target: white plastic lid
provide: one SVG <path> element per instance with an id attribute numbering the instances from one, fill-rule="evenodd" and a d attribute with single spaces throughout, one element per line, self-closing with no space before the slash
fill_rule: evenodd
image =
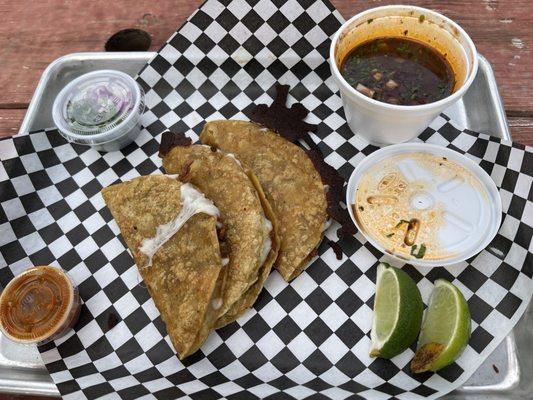
<path id="1" fill-rule="evenodd" d="M 75 79 L 63 88 L 54 101 L 52 114 L 54 122 L 62 135 L 69 141 L 80 144 L 100 144 L 115 140 L 131 131 L 137 124 L 144 110 L 144 94 L 141 88 L 133 78 L 123 72 L 112 70 L 100 70 L 85 74 Z"/>
<path id="2" fill-rule="evenodd" d="M 492 241 L 501 224 L 502 205 L 498 190 L 489 175 L 470 159 L 455 151 L 439 146 L 421 143 L 407 143 L 382 148 L 361 161 L 352 174 L 347 187 L 347 203 L 351 217 L 359 230 L 373 246 L 397 259 L 419 266 L 442 266 L 461 262 L 480 252 Z M 412 243 L 408 230 L 418 239 Z"/>

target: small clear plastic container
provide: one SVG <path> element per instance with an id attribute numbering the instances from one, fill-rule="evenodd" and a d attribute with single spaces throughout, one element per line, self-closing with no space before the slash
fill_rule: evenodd
<path id="1" fill-rule="evenodd" d="M 70 142 L 82 145 L 88 145 L 99 151 L 116 151 L 130 144 L 140 134 L 140 118 L 144 110 L 144 92 L 137 82 L 131 77 L 123 72 L 112 70 L 100 70 L 85 74 L 75 79 L 63 88 L 55 99 L 52 112 L 54 122 L 60 133 L 64 137 Z"/>
<path id="2" fill-rule="evenodd" d="M 0 295 L 0 329 L 5 336 L 15 342 L 28 344 L 33 343 L 43 344 L 59 338 L 67 333 L 74 325 L 78 319 L 81 307 L 81 300 L 77 288 L 64 270 L 50 266 L 36 266 L 28 269 L 13 279 L 6 287 Z"/>

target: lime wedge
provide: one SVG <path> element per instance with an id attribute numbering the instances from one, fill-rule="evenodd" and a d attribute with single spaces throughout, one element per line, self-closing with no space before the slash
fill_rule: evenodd
<path id="1" fill-rule="evenodd" d="M 414 281 L 402 270 L 382 262 L 378 267 L 377 274 L 376 294 L 374 304 L 374 315 L 371 336 L 372 345 L 370 352 L 370 357 L 379 357 L 389 359 L 402 352 L 414 342 L 420 330 L 423 311 L 423 304 L 420 293 Z"/>
<path id="2" fill-rule="evenodd" d="M 414 373 L 429 371 L 436 371 L 450 364 L 460 356 L 467 344 L 470 337 L 471 325 L 471 319 L 467 303 L 460 290 L 451 283 L 440 278 L 435 283 L 423 323 L 415 356 L 411 363 L 411 368 Z"/>

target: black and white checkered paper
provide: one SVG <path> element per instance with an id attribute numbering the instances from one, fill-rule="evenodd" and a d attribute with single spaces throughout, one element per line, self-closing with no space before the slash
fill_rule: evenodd
<path id="1" fill-rule="evenodd" d="M 320 124 L 315 138 L 329 163 L 347 179 L 359 161 L 376 149 L 351 133 L 344 119 L 341 102 L 326 62 L 331 35 L 339 28 L 342 18 L 329 2 L 297 0 L 223 1 L 209 0 L 199 8 L 140 73 L 138 80 L 145 90 L 147 109 L 142 120 L 145 128 L 136 142 L 120 152 L 104 153 L 67 143 L 55 130 L 40 131 L 0 141 L 0 281 L 3 285 L 31 265 L 54 264 L 67 270 L 78 285 L 84 304 L 79 323 L 67 336 L 39 348 L 44 361 L 61 394 L 67 399 L 95 398 L 118 399 L 152 398 L 235 399 L 275 398 L 396 399 L 436 398 L 460 386 L 499 344 L 522 315 L 532 295 L 533 149 L 456 128 L 442 115 L 418 139 L 457 150 L 480 164 L 500 189 L 504 211 L 502 227 L 488 248 L 468 261 L 446 268 L 402 267 L 417 282 L 426 303 L 435 279 L 444 277 L 456 284 L 467 298 L 473 319 L 472 338 L 463 355 L 452 365 L 435 374 L 411 375 L 408 364 L 414 354 L 411 348 L 390 361 L 368 357 L 377 262 L 387 260 L 360 235 L 342 240 L 343 257 L 340 261 L 326 244 L 321 245 L 319 255 L 302 275 L 288 285 L 274 270 L 255 306 L 234 323 L 211 334 L 199 352 L 182 362 L 176 357 L 163 324 L 99 191 L 102 187 L 140 175 L 159 173 L 161 162 L 157 155 L 160 134 L 167 129 L 186 132 L 195 140 L 205 120 L 221 118 L 244 118 L 254 104 L 272 102 L 275 82 L 291 85 L 291 101 L 300 101 L 311 111 L 308 122 Z M 334 240 L 337 226 L 332 226 L 326 235 Z M 110 329 L 112 317 L 118 316 L 118 324 Z"/>

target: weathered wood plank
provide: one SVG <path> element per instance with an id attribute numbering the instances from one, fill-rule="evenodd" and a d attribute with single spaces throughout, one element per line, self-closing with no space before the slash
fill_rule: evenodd
<path id="1" fill-rule="evenodd" d="M 105 40 L 117 30 L 128 27 L 139 27 L 148 31 L 153 37 L 153 48 L 157 48 L 185 19 L 200 4 L 201 0 L 182 1 L 168 0 L 153 1 L 147 0 L 134 1 L 116 0 L 111 2 L 75 0 L 22 0 L 15 2 L 8 0 L 0 0 L 0 17 L 3 22 L 0 26 L 0 64 L 2 68 L 0 79 L 0 106 L 13 103 L 22 106 L 28 102 L 43 69 L 53 60 L 61 55 L 73 52 L 102 50 Z M 510 110 L 533 110 L 533 104 L 528 93 L 529 83 L 533 77 L 533 6 L 529 0 L 511 0 L 469 1 L 455 0 L 444 2 L 413 0 L 409 3 L 436 9 L 459 22 L 471 34 L 479 49 L 493 64 L 506 107 Z M 333 2 L 344 16 L 348 17 L 364 9 L 374 6 L 402 1 L 368 1 L 334 0 Z"/>
<path id="2" fill-rule="evenodd" d="M 178 1 L 174 0 L 138 0 L 134 1 L 122 0 L 111 1 L 59 0 L 0 0 L 0 64 L 2 71 L 0 75 L 0 106 L 13 103 L 19 106 L 23 106 L 28 103 L 42 72 L 51 61 L 68 53 L 88 51 L 104 51 L 104 43 L 112 34 L 121 29 L 133 27 L 144 29 L 152 35 L 153 49 L 157 49 L 183 22 L 200 4 L 201 0 Z"/>
<path id="3" fill-rule="evenodd" d="M 26 110 L 24 109 L 0 109 L 0 137 L 9 136 L 15 135 L 18 131 L 24 117 Z"/>
<path id="4" fill-rule="evenodd" d="M 516 141 L 533 147 L 533 117 L 508 117 L 508 122 L 510 127 L 512 138 Z"/>

